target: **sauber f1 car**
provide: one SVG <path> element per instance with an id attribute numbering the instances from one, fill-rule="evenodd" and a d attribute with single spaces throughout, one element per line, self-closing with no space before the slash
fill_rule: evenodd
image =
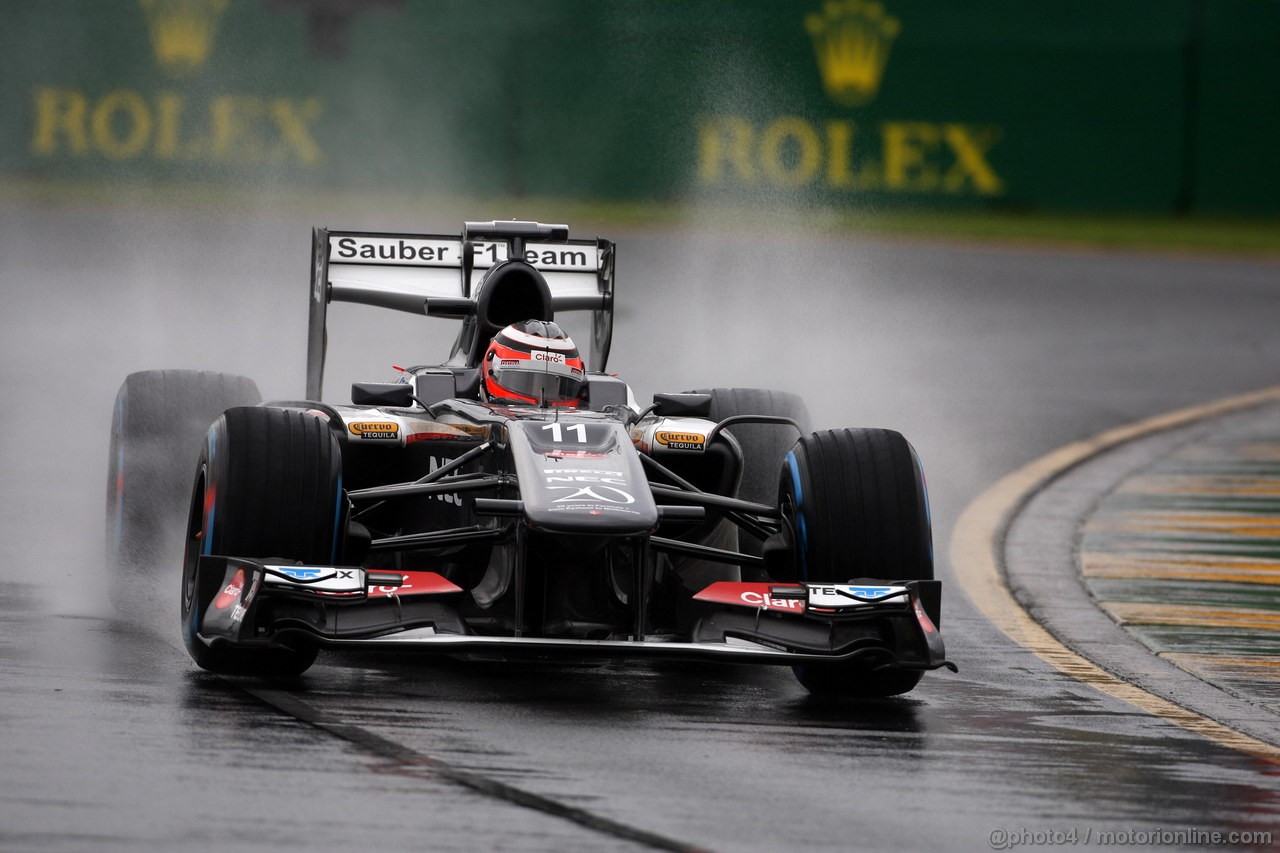
<path id="1" fill-rule="evenodd" d="M 261 403 L 251 380 L 222 374 L 170 370 L 132 374 L 117 397 L 108 496 L 108 550 L 121 567 L 139 558 L 169 505 L 187 506 L 181 590 L 181 632 L 195 663 L 214 672 L 271 676 L 301 673 L 322 649 L 391 649 L 477 659 L 689 658 L 792 666 L 803 686 L 818 694 L 871 698 L 908 692 L 927 670 L 954 666 L 945 659 L 924 477 L 915 450 L 897 431 L 844 429 L 807 433 L 805 405 L 790 393 L 739 388 L 658 395 L 642 408 L 624 382 L 605 372 L 613 326 L 615 247 L 609 240 L 570 239 L 567 226 L 512 222 L 467 222 L 460 236 L 313 230 L 306 400 Z M 450 358 L 441 365 L 404 368 L 391 382 L 354 384 L 349 405 L 322 402 L 329 305 L 343 301 L 461 321 Z M 581 362 L 567 337 L 550 341 L 526 330 L 556 330 L 557 314 L 591 311 L 590 356 Z M 199 453 L 190 503 L 156 471 L 164 459 Z M 506 397 L 489 392 L 504 366 L 527 368 L 544 364 L 546 372 Z M 523 347 L 522 363 L 498 344 Z M 548 388 L 573 388 L 567 399 Z"/>

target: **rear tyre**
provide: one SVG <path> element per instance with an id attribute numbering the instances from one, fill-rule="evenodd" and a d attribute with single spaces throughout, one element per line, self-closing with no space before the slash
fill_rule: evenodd
<path id="1" fill-rule="evenodd" d="M 744 500 L 769 504 L 776 496 L 778 468 L 795 442 L 796 432 L 785 425 L 765 424 L 739 424 L 728 429 L 741 446 L 744 458 L 744 469 L 737 497 Z M 731 416 L 758 415 L 789 417 L 796 421 L 802 433 L 810 431 L 810 416 L 804 401 L 797 395 L 788 392 L 749 388 L 716 388 L 697 391 L 713 396 L 709 419 L 717 422 Z"/>
<path id="2" fill-rule="evenodd" d="M 739 499 L 771 505 L 777 496 L 777 472 L 796 440 L 796 432 L 785 425 L 771 424 L 739 424 L 727 430 L 737 441 L 743 453 L 744 469 L 737 495 Z M 796 421 L 802 433 L 807 433 L 811 428 L 809 411 L 801 397 L 788 392 L 749 388 L 717 388 L 698 391 L 713 396 L 709 418 L 717 422 L 731 416 L 746 415 L 763 415 L 789 417 Z M 760 557 L 763 552 L 763 543 L 750 534 L 738 531 L 738 548 L 744 553 Z"/>
<path id="3" fill-rule="evenodd" d="M 340 444 L 325 421 L 299 412 L 267 408 L 232 408 L 210 426 L 200 460 L 191 501 L 184 559 L 182 593 L 182 629 L 184 642 L 193 660 L 203 669 L 224 674 L 284 676 L 303 673 L 314 661 L 318 650 L 310 643 L 258 649 L 207 646 L 194 635 L 199 612 L 195 567 L 201 554 L 332 565 L 342 551 L 341 529 L 344 511 Z"/>
<path id="4" fill-rule="evenodd" d="M 126 588 L 131 580 L 156 567 L 172 563 L 181 534 L 190 479 L 190 464 L 197 456 L 208 425 L 228 407 L 257 404 L 262 399 L 254 382 L 246 377 L 212 372 L 185 370 L 158 370 L 131 373 L 121 386 L 115 402 L 110 440 L 105 541 L 107 562 L 117 577 L 113 590 Z"/>
<path id="5" fill-rule="evenodd" d="M 917 454 L 901 433 L 880 429 L 843 429 L 815 433 L 801 438 L 786 457 L 777 490 L 786 532 L 792 543 L 788 580 L 812 582 L 845 582 L 858 577 L 891 580 L 925 580 L 934 578 L 931 526 L 926 486 Z M 924 673 L 911 670 L 867 671 L 852 663 L 795 667 L 797 678 L 812 694 L 850 698 L 874 698 L 906 693 L 915 687 Z"/>

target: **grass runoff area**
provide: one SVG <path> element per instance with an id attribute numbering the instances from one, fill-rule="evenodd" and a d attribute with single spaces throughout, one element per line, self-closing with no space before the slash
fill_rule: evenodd
<path id="1" fill-rule="evenodd" d="M 929 235 L 960 239 L 1003 240 L 1036 243 L 1059 243 L 1106 249 L 1134 249 L 1229 253 L 1268 256 L 1280 259 L 1280 218 L 1256 219 L 1198 216 L 1160 216 L 1023 213 L 893 213 L 864 218 L 850 214 L 846 219 L 850 230 L 876 234 Z"/>
<path id="2" fill-rule="evenodd" d="M 1260 217 L 967 211 L 849 208 L 694 201 L 652 202 L 599 202 L 546 198 L 478 198 L 386 192 L 289 188 L 246 189 L 196 184 L 167 185 L 18 181 L 0 182 L 0 201 L 58 205 L 175 207 L 234 215 L 237 210 L 306 218 L 309 211 L 322 211 L 324 223 L 358 229 L 373 216 L 383 228 L 411 231 L 453 227 L 465 219 L 516 218 L 569 223 L 576 230 L 631 228 L 736 230 L 757 231 L 765 229 L 862 236 L 1102 250 L 1131 250 L 1215 254 L 1280 260 L 1280 217 Z M 424 210 L 430 212 L 431 224 L 423 223 Z"/>

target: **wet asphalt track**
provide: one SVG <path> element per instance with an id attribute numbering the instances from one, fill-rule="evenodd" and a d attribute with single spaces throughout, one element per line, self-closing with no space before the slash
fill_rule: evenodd
<path id="1" fill-rule="evenodd" d="M 99 548 L 110 404 L 125 373 L 151 367 L 203 367 L 253 375 L 267 397 L 297 396 L 302 388 L 309 218 L 8 206 L 0 207 L 0 390 L 8 411 L 0 453 L 0 850 L 594 850 L 695 847 L 723 850 L 838 849 L 988 850 L 992 830 L 1027 831 L 1274 830 L 1280 822 L 1278 768 L 1215 745 L 1065 678 L 998 634 L 951 584 L 944 596 L 944 634 L 961 674 L 933 673 L 907 698 L 853 706 L 814 703 L 785 671 L 649 664 L 575 668 L 505 668 L 329 657 L 287 690 L 202 675 L 177 646 L 174 578 L 119 619 L 109 609 Z M 643 394 L 712 384 L 790 387 L 807 395 L 817 424 L 900 428 L 918 446 L 931 482 L 939 555 L 963 506 L 1000 475 L 1070 440 L 1166 410 L 1275 383 L 1280 375 L 1280 266 L 1257 262 L 883 242 L 765 234 L 681 236 L 668 231 L 618 235 L 620 314 L 612 364 Z M 385 376 L 389 363 L 444 355 L 447 326 L 394 316 L 391 344 L 369 344 L 383 314 L 351 306 L 334 327 L 329 397 L 353 378 Z M 324 214 L 313 219 L 340 227 L 410 225 Z M 455 221 L 423 224 L 452 232 Z"/>

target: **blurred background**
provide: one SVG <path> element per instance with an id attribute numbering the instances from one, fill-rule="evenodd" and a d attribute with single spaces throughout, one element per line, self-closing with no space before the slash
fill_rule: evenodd
<path id="1" fill-rule="evenodd" d="M 686 2 L 561 0 L 472 3 L 443 0 L 48 0 L 9 4 L 0 38 L 0 174 L 29 186 L 54 182 L 86 189 L 193 184 L 255 197 L 302 188 L 423 195 L 554 198 L 596 202 L 657 204 L 676 217 L 693 201 L 825 205 L 831 208 L 1168 214 L 1275 215 L 1280 212 L 1280 172 L 1268 162 L 1280 127 L 1280 6 L 1273 0 L 1091 0 L 1050 6 L 1005 0 L 690 0 Z"/>

